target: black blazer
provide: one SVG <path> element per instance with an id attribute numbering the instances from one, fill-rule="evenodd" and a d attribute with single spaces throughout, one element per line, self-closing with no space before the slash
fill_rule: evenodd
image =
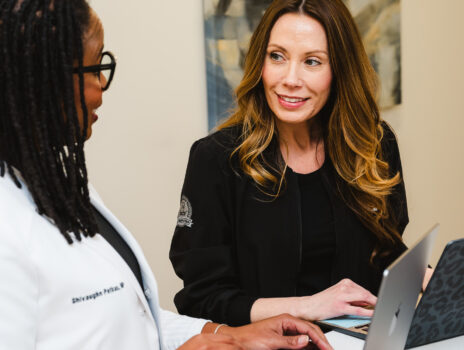
<path id="1" fill-rule="evenodd" d="M 302 238 L 300 198 L 297 175 L 288 170 L 285 177 L 286 185 L 281 195 L 273 202 L 259 190 L 251 179 L 240 171 L 234 159 L 230 160 L 230 154 L 237 144 L 240 130 L 236 127 L 219 131 L 195 142 L 192 146 L 182 191 L 181 208 L 170 251 L 170 259 L 177 274 L 184 282 L 184 288 L 176 294 L 174 301 L 180 314 L 204 318 L 231 325 L 242 325 L 250 322 L 250 309 L 255 300 L 262 297 L 282 297 L 295 296 L 301 260 Z M 375 243 L 375 237 L 360 221 L 341 199 L 335 184 L 337 174 L 327 156 L 328 166 L 323 168 L 323 181 L 329 194 L 335 222 L 336 248 L 331 279 L 333 284 L 344 278 L 350 279 L 377 294 L 383 269 L 405 249 L 404 245 L 376 267 L 368 263 Z M 398 223 L 398 229 L 401 234 L 408 222 L 406 198 L 404 185 L 401 181 L 389 198 L 390 211 Z M 401 163 L 396 139 L 390 128 L 386 126 L 382 145 L 384 156 L 389 164 L 392 175 L 401 170 Z M 276 159 L 277 145 L 276 141 L 266 152 L 265 159 Z"/>

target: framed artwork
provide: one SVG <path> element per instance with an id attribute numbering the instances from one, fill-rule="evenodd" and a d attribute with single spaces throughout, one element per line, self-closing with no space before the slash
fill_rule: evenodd
<path id="1" fill-rule="evenodd" d="M 204 24 L 206 59 L 208 111 L 208 123 L 209 129 L 213 128 L 222 120 L 227 117 L 234 106 L 233 91 L 241 80 L 243 72 L 243 64 L 251 36 L 262 16 L 272 0 L 204 0 Z M 343 0 L 350 10 L 356 22 L 361 33 L 366 51 L 374 68 L 380 77 L 380 95 L 379 106 L 384 109 L 392 107 L 401 103 L 401 65 L 400 0 Z"/>

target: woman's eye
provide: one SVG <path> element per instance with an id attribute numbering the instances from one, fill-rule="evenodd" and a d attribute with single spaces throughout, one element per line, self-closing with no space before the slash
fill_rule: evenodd
<path id="1" fill-rule="evenodd" d="M 316 66 L 322 63 L 316 59 L 314 59 L 310 58 L 312 59 L 308 59 L 304 62 L 308 65 L 311 66 Z"/>
<path id="2" fill-rule="evenodd" d="M 270 55 L 269 55 L 272 60 L 277 61 L 278 61 L 278 62 L 283 60 L 283 57 L 279 54 L 275 52 L 271 52 Z"/>

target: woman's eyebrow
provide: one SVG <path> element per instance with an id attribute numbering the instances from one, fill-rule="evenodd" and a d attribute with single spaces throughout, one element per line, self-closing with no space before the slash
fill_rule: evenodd
<path id="1" fill-rule="evenodd" d="M 304 55 L 309 55 L 318 53 L 322 53 L 328 55 L 328 52 L 324 50 L 316 49 L 315 50 L 311 50 L 307 52 L 304 53 Z M 282 46 L 277 44 L 271 43 L 268 45 L 268 49 L 269 47 L 273 47 L 285 53 L 288 51 Z"/>
<path id="2" fill-rule="evenodd" d="M 271 43 L 269 43 L 268 47 L 274 47 L 283 52 L 287 52 L 287 51 L 284 47 L 277 44 Z"/>

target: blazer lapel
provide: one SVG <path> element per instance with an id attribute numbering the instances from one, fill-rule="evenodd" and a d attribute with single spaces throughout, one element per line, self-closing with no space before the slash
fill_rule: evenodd
<path id="1" fill-rule="evenodd" d="M 127 264 L 120 264 L 120 261 L 116 260 L 120 258 L 115 251 L 116 256 L 110 251 L 101 248 L 101 246 L 93 245 L 94 248 L 98 249 L 100 253 L 114 263 L 117 267 L 124 266 L 124 272 L 133 287 L 146 310 L 151 316 L 152 320 L 158 325 L 159 323 L 157 305 L 158 295 L 156 283 L 151 270 L 146 260 L 140 247 L 133 236 L 130 233 L 124 226 L 98 199 L 91 196 L 91 202 L 95 207 L 108 221 L 126 242 L 133 252 L 136 257 L 140 267 L 145 291 L 141 287 L 132 271 Z"/>

